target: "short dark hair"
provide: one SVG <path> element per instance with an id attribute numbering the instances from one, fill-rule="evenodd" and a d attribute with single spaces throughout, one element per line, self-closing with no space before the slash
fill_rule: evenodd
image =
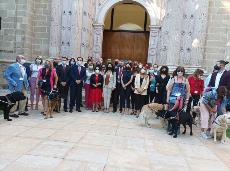
<path id="1" fill-rule="evenodd" d="M 41 60 L 40 65 L 43 63 L 43 59 L 39 56 L 38 55 L 35 59 L 36 62 L 37 59 Z"/>
<path id="2" fill-rule="evenodd" d="M 81 57 L 77 57 L 77 60 L 81 59 L 83 62 L 83 58 Z"/>

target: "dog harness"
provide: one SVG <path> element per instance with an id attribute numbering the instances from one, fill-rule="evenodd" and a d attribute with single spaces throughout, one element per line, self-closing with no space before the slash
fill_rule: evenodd
<path id="1" fill-rule="evenodd" d="M 8 104 L 8 106 L 16 104 L 17 103 L 12 103 L 7 96 L 6 94 L 5 98 L 6 96 L 7 102 L 2 100 L 0 100 L 0 102 L 7 104 Z"/>

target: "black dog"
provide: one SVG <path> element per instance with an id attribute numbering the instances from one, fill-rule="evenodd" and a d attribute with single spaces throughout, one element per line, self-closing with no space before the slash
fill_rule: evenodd
<path id="1" fill-rule="evenodd" d="M 17 102 L 23 100 L 27 99 L 26 98 L 22 92 L 14 92 L 10 94 L 8 94 L 5 96 L 0 96 L 0 110 L 3 110 L 4 114 L 4 119 L 6 119 L 7 121 L 11 121 L 13 120 L 9 118 L 9 113 L 11 109 L 16 103 Z"/>
<path id="2" fill-rule="evenodd" d="M 190 129 L 190 133 L 191 137 L 193 134 L 192 130 L 193 118 L 190 113 L 183 110 L 181 110 L 177 112 L 173 111 L 169 111 L 170 115 L 169 121 L 169 125 L 170 123 L 172 127 L 170 132 L 169 135 L 173 135 L 173 138 L 177 138 L 177 136 L 178 130 L 181 124 L 183 125 L 184 129 L 185 130 L 181 133 L 184 134 L 186 133 L 186 125 L 189 125 Z"/>

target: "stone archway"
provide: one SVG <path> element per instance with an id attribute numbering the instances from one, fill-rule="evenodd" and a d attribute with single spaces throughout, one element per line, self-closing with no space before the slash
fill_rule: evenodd
<path id="1" fill-rule="evenodd" d="M 126 2 L 128 1 L 122 0 L 108 0 L 102 4 L 101 5 L 96 13 L 95 22 L 93 25 L 94 31 L 93 54 L 93 56 L 95 60 L 99 60 L 102 56 L 102 49 L 103 37 L 104 21 L 106 16 L 109 9 L 118 4 L 122 2 Z M 133 2 L 139 4 L 145 8 L 148 13 L 150 17 L 150 32 L 149 41 L 148 58 L 147 62 L 150 63 L 155 63 L 157 51 L 157 47 L 159 28 L 159 19 L 160 17 L 156 14 L 154 5 L 149 1 L 147 0 L 129 0 L 128 2 Z"/>

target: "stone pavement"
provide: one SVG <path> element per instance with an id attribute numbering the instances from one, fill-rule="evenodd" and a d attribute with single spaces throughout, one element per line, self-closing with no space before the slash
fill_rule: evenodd
<path id="1" fill-rule="evenodd" d="M 199 139 L 199 129 L 194 129 L 195 136 L 185 135 L 180 135 L 176 140 L 165 133 L 167 132 L 160 127 L 160 120 L 155 119 L 151 121 L 152 128 L 145 128 L 140 121 L 132 116 L 122 116 L 118 113 L 114 114 L 113 113 L 105 114 L 101 112 L 97 113 L 93 113 L 89 111 L 84 111 L 81 113 L 65 113 L 55 114 L 53 119 L 44 120 L 38 111 L 33 111 L 31 115 L 27 117 L 21 117 L 11 122 L 7 122 L 0 118 L 0 170 L 4 170 L 8 171 L 13 170 L 22 171 L 39 170 L 50 171 L 48 170 L 61 171 L 65 171 L 69 170 L 78 171 L 141 171 L 168 170 L 183 171 L 192 170 L 197 171 L 202 170 L 215 171 L 230 170 L 230 147 L 229 143 L 225 144 L 215 143 L 210 140 L 206 141 Z"/>

